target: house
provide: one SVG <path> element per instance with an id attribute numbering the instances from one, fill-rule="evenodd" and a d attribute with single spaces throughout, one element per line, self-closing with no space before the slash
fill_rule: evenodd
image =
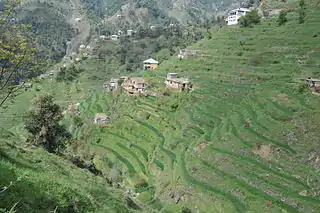
<path id="1" fill-rule="evenodd" d="M 127 36 L 132 36 L 133 34 L 133 30 L 127 30 Z"/>
<path id="2" fill-rule="evenodd" d="M 180 78 L 178 74 L 176 73 L 168 73 L 167 76 L 166 81 L 164 82 L 166 85 L 166 87 L 171 89 L 180 91 L 180 92 L 184 91 L 188 91 L 191 90 L 193 85 L 192 84 L 187 78 Z"/>
<path id="3" fill-rule="evenodd" d="M 118 30 L 118 34 L 119 36 L 123 34 L 123 31 L 122 30 Z"/>
<path id="4" fill-rule="evenodd" d="M 143 65 L 145 70 L 153 70 L 157 68 L 159 63 L 159 62 L 151 58 L 149 59 L 148 59 L 144 61 L 143 60 Z"/>
<path id="5" fill-rule="evenodd" d="M 180 51 L 178 55 L 178 58 L 183 59 L 183 58 L 187 58 L 191 56 L 197 55 L 199 51 L 197 50 L 189 50 L 184 49 L 180 50 Z"/>
<path id="6" fill-rule="evenodd" d="M 77 104 L 70 104 L 68 107 L 68 111 L 72 114 L 79 114 L 80 113 L 79 109 L 80 103 L 75 103 Z"/>
<path id="7" fill-rule="evenodd" d="M 22 82 L 21 84 L 21 88 L 32 88 L 33 84 L 32 83 L 28 83 Z"/>
<path id="8" fill-rule="evenodd" d="M 134 95 L 143 94 L 145 90 L 148 86 L 149 85 L 145 82 L 144 78 L 140 77 L 126 77 L 123 82 L 122 86 L 124 91 L 129 95 Z"/>
<path id="9" fill-rule="evenodd" d="M 118 85 L 118 79 L 116 79 L 112 78 L 109 82 L 104 84 L 104 90 L 107 92 L 112 91 L 116 89 L 117 89 Z"/>
<path id="10" fill-rule="evenodd" d="M 308 85 L 312 90 L 312 91 L 316 93 L 320 93 L 320 79 L 314 79 L 309 77 L 308 79 L 304 79 L 307 81 Z"/>
<path id="11" fill-rule="evenodd" d="M 109 37 L 105 35 L 101 35 L 99 36 L 100 40 L 107 40 Z"/>
<path id="12" fill-rule="evenodd" d="M 246 8 L 238 8 L 233 10 L 232 10 L 228 12 L 228 15 L 227 20 L 226 20 L 228 25 L 234 25 L 238 24 L 238 22 L 240 18 L 240 17 L 245 16 L 249 11 L 250 13 L 250 10 Z"/>
<path id="13" fill-rule="evenodd" d="M 151 25 L 153 26 L 150 26 L 151 31 L 152 30 L 155 29 L 155 26 Z"/>
<path id="14" fill-rule="evenodd" d="M 119 36 L 117 35 L 111 35 L 110 38 L 112 40 L 118 40 Z"/>
<path id="15" fill-rule="evenodd" d="M 81 20 L 81 18 L 75 18 L 75 22 L 80 22 Z"/>
<path id="16" fill-rule="evenodd" d="M 109 123 L 110 119 L 111 118 L 107 116 L 103 113 L 97 113 L 94 118 L 93 124 L 100 125 L 107 125 Z"/>

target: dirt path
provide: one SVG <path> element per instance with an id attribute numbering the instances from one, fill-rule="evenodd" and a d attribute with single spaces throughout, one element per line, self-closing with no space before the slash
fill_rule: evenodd
<path id="1" fill-rule="evenodd" d="M 77 35 L 73 38 L 71 40 L 71 44 L 70 48 L 65 52 L 67 52 L 66 56 L 69 56 L 72 52 L 76 52 L 78 48 L 81 44 L 85 42 L 90 35 L 90 24 L 85 12 L 83 8 L 79 7 L 81 4 L 80 0 L 71 0 L 72 7 L 75 8 L 74 13 L 73 13 L 71 18 L 69 21 L 75 28 L 79 30 Z M 82 19 L 78 22 L 75 21 L 76 17 Z"/>

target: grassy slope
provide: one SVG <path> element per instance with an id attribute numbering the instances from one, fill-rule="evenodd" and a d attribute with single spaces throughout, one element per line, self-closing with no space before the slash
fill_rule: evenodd
<path id="1" fill-rule="evenodd" d="M 181 61 L 174 58 L 162 64 L 153 80 L 161 85 L 167 72 L 176 72 L 190 77 L 197 89 L 189 95 L 178 94 L 163 98 L 142 98 L 136 101 L 123 95 L 115 97 L 101 93 L 101 81 L 88 80 L 83 75 L 77 85 L 83 89 L 80 93 L 73 92 L 75 85 L 71 86 L 46 82 L 37 85 L 41 91 L 54 91 L 58 101 L 64 105 L 71 100 L 76 102 L 84 100 L 81 104 L 81 116 L 86 123 L 80 128 L 74 128 L 67 117 L 66 122 L 74 136 L 91 144 L 97 153 L 96 161 L 102 170 L 111 176 L 113 170 L 102 159 L 106 159 L 126 171 L 127 185 L 134 183 L 139 178 L 145 179 L 151 187 L 141 190 L 138 199 L 155 209 L 165 208 L 169 212 L 178 212 L 179 206 L 187 206 L 195 211 L 204 212 L 262 212 L 319 212 L 320 197 L 310 195 L 306 197 L 297 194 L 303 190 L 313 193 L 320 175 L 306 162 L 308 150 L 317 147 L 319 120 L 319 97 L 309 94 L 296 94 L 294 78 L 302 75 L 314 75 L 319 69 L 319 52 L 313 51 L 319 49 L 319 33 L 318 26 L 320 15 L 316 12 L 320 7 L 314 7 L 308 11 L 308 17 L 305 24 L 297 25 L 297 13 L 288 14 L 289 21 L 284 27 L 276 27 L 275 20 L 271 18 L 260 26 L 250 29 L 229 28 L 213 34 L 212 40 L 204 40 L 194 45 L 192 49 L 201 49 L 207 53 L 208 57 Z M 11 107 L 1 119 L 1 126 L 16 134 L 6 141 L 19 141 L 23 137 L 19 116 L 28 106 L 29 101 L 37 92 L 33 88 L 18 99 L 19 103 Z M 80 185 L 86 187 L 84 174 L 76 170 L 66 169 L 70 173 L 65 175 L 62 181 L 42 178 L 39 182 L 56 184 L 59 190 L 64 188 L 65 184 L 77 191 Z M 93 127 L 90 123 L 93 115 L 98 112 L 105 112 L 115 117 L 111 127 Z M 250 152 L 259 144 L 269 144 L 280 149 L 272 154 L 269 161 Z M 8 161 L 8 157 L 3 160 L 3 168 L 12 168 L 18 175 L 31 170 Z M 185 191 L 182 201 L 177 206 L 168 193 L 172 191 Z M 56 165 L 54 170 L 39 173 L 46 177 L 63 173 Z M 38 156 L 47 156 L 44 152 L 39 151 L 31 155 L 27 155 L 23 161 L 35 160 Z M 196 149 L 199 143 L 207 140 L 211 143 L 200 151 Z M 275 97 L 278 93 L 287 94 L 291 101 Z M 31 181 L 37 184 L 39 176 L 33 171 Z M 9 156 L 23 159 L 19 152 L 12 152 Z M 251 121 L 252 127 L 243 127 L 246 119 Z M 105 203 L 105 199 L 113 204 L 113 200 L 101 197 L 100 203 Z M 307 64 L 297 66 L 298 57 Z M 290 138 L 286 136 L 291 130 L 296 135 Z M 174 104 L 180 104 L 176 111 L 171 110 Z M 53 197 L 60 199 L 61 193 L 56 193 Z M 82 187 L 81 195 L 85 195 L 87 191 Z M 272 206 L 267 205 L 268 201 L 274 201 Z M 48 162 L 56 157 L 48 156 Z M 57 159 L 57 163 L 69 166 Z M 50 192 L 45 186 L 40 189 Z M 101 183 L 91 185 L 99 187 Z M 67 96 L 70 90 L 71 99 Z M 240 40 L 245 44 L 240 46 Z M 311 37 L 317 33 L 318 37 Z M 82 97 L 85 93 L 88 97 Z M 7 196 L 11 196 L 9 190 Z"/>

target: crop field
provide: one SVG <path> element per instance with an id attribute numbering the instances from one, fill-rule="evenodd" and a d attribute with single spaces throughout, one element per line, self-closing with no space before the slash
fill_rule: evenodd
<path id="1" fill-rule="evenodd" d="M 310 13 L 306 24 L 298 26 L 296 13 L 287 15 L 290 21 L 283 27 L 276 27 L 275 19 L 271 19 L 254 28 L 249 29 L 224 29 L 214 34 L 211 40 L 204 40 L 189 48 L 206 51 L 207 57 L 179 60 L 174 58 L 163 63 L 159 69 L 155 71 L 151 80 L 162 87 L 164 77 L 169 72 L 176 72 L 191 79 L 195 86 L 195 90 L 187 94 L 172 93 L 171 96 L 154 98 L 149 97 L 129 98 L 122 94 L 112 95 L 94 94 L 81 105 L 81 115 L 88 119 L 95 113 L 104 112 L 114 118 L 110 127 L 93 127 L 89 122 L 72 133 L 79 138 L 85 138 L 101 156 L 99 166 L 109 175 L 116 168 L 120 172 L 126 186 L 134 189 L 138 201 L 154 210 L 164 209 L 165 212 L 178 212 L 181 206 L 186 206 L 196 212 L 320 212 L 320 201 L 318 189 L 319 173 L 315 171 L 311 165 L 305 163 L 308 150 L 317 145 L 317 138 L 304 138 L 304 133 L 289 134 L 302 125 L 307 125 L 305 121 L 320 111 L 320 97 L 309 93 L 298 93 L 296 77 L 319 76 L 319 57 L 314 50 L 320 47 L 319 38 L 312 36 L 317 32 L 320 16 L 315 12 Z M 305 65 L 297 64 L 299 60 L 309 60 Z M 179 204 L 174 203 L 181 197 Z M 319 115 L 312 118 L 319 119 Z"/>
<path id="2" fill-rule="evenodd" d="M 278 28 L 276 18 L 270 18 L 254 28 L 224 28 L 217 32 L 212 33 L 212 38 L 201 41 L 190 48 L 206 52 L 206 56 L 180 60 L 174 57 L 160 65 L 152 74 L 141 72 L 159 89 L 163 89 L 166 73 L 173 72 L 189 78 L 194 83 L 194 91 L 187 93 L 172 93 L 168 96 L 130 98 L 119 91 L 107 94 L 95 85 L 96 89 L 84 98 L 80 94 L 73 96 L 73 102 L 80 101 L 80 116 L 84 123 L 80 128 L 73 124 L 71 114 L 64 121 L 75 138 L 88 144 L 95 151 L 95 163 L 103 173 L 133 191 L 136 203 L 150 212 L 180 212 L 181 207 L 186 207 L 195 212 L 266 212 L 270 213 L 285 212 L 320 212 L 320 183 L 319 162 L 314 163 L 308 154 L 313 149 L 319 149 L 319 139 L 320 97 L 302 89 L 298 77 L 320 77 L 320 36 L 319 25 L 320 19 L 319 8 L 309 9 L 306 23 L 298 24 L 296 11 L 288 14 L 288 23 Z M 94 126 L 92 123 L 95 113 L 104 113 L 111 117 L 111 126 Z M 15 133 L 22 129 L 20 124 L 9 128 L 4 122 L 1 126 Z M 57 100 L 67 100 L 53 85 L 51 90 L 56 91 Z M 33 96 L 35 91 L 20 98 L 26 102 Z M 14 106 L 9 112 L 21 110 Z M 84 80 L 79 83 L 80 88 Z M 86 83 L 87 87 L 93 84 Z"/>

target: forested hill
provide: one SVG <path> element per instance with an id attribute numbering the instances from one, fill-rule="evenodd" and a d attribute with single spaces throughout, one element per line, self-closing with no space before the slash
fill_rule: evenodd
<path id="1" fill-rule="evenodd" d="M 167 25 L 171 23 L 199 23 L 218 15 L 220 16 L 224 15 L 226 10 L 232 8 L 242 5 L 249 5 L 246 3 L 239 4 L 237 0 L 214 1 L 206 0 L 114 0 L 21 0 L 23 4 L 22 9 L 19 14 L 19 20 L 24 23 L 28 24 L 32 24 L 35 37 L 39 46 L 47 51 L 48 58 L 55 60 L 59 60 L 66 54 L 67 42 L 71 41 L 70 52 L 75 51 L 81 43 L 91 40 L 92 35 L 98 33 L 99 28 L 103 29 L 108 28 L 109 32 L 118 30 L 123 26 L 128 26 L 132 28 L 137 28 L 138 26 L 159 25 Z M 122 14 L 122 20 L 120 23 L 117 17 Z"/>

